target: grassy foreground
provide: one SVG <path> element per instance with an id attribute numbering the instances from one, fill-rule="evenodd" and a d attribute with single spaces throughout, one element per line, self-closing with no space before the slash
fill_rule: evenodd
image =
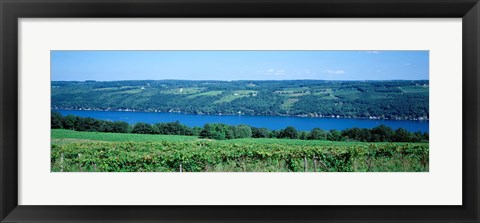
<path id="1" fill-rule="evenodd" d="M 428 171 L 429 157 L 429 150 L 428 143 L 376 143 L 354 142 L 335 142 L 327 141 L 280 139 L 259 139 L 253 138 L 217 141 L 202 139 L 192 136 L 148 135 L 116 133 L 81 132 L 60 129 L 53 129 L 51 133 L 52 142 L 51 149 L 51 171 L 56 172 L 167 172 L 290 172 L 423 172 Z"/>

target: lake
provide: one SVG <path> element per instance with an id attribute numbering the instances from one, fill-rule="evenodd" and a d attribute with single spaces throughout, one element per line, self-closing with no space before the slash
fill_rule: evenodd
<path id="1" fill-rule="evenodd" d="M 397 120 L 381 120 L 359 119 L 333 118 L 288 117 L 286 116 L 262 116 L 240 115 L 202 115 L 175 113 L 159 112 L 137 112 L 115 111 L 98 111 L 76 110 L 54 110 L 59 112 L 63 115 L 68 115 L 70 114 L 82 117 L 89 117 L 97 119 L 112 121 L 124 121 L 133 124 L 139 122 L 144 122 L 152 124 L 162 122 L 170 122 L 179 121 L 183 124 L 192 127 L 202 127 L 207 123 L 222 123 L 232 125 L 236 125 L 245 124 L 251 126 L 276 130 L 292 126 L 299 130 L 309 131 L 314 128 L 320 128 L 324 130 L 336 129 L 341 130 L 354 127 L 363 128 L 372 128 L 382 124 L 390 127 L 396 129 L 401 127 L 412 132 L 418 131 L 425 132 L 429 132 L 429 121 Z"/>

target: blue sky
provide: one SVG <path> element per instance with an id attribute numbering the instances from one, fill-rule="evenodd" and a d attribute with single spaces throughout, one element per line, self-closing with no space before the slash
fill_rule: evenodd
<path id="1" fill-rule="evenodd" d="M 123 80 L 154 80 L 171 79 L 194 80 L 280 80 L 303 79 L 334 80 L 429 80 L 429 51 L 423 51 L 51 51 L 51 77 L 53 81 L 74 81 L 95 80 L 100 81 Z"/>

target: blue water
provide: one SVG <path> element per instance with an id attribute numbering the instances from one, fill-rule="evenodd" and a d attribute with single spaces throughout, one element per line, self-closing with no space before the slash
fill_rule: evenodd
<path id="1" fill-rule="evenodd" d="M 133 124 L 139 122 L 154 123 L 179 121 L 183 124 L 192 127 L 196 126 L 201 127 L 207 123 L 222 123 L 232 125 L 246 124 L 246 125 L 274 130 L 282 129 L 287 127 L 292 126 L 299 130 L 309 131 L 314 128 L 320 128 L 326 130 L 334 129 L 341 130 L 354 127 L 363 128 L 372 128 L 382 124 L 390 127 L 396 129 L 401 127 L 412 132 L 416 131 L 429 132 L 429 121 L 393 120 L 346 119 L 344 118 L 320 118 L 298 117 L 272 116 L 228 115 L 201 115 L 174 113 L 157 112 L 136 112 L 114 111 L 56 110 L 63 115 L 68 115 L 70 114 L 82 117 L 89 117 L 97 119 L 113 121 L 124 121 Z"/>

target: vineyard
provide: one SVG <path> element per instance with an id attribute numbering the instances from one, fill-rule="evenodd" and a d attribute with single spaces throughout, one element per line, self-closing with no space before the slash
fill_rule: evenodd
<path id="1" fill-rule="evenodd" d="M 286 139 L 243 139 L 218 141 L 201 139 L 194 137 L 180 137 L 159 135 L 154 136 L 130 134 L 78 132 L 66 130 L 52 130 L 51 161 L 51 172 L 224 172 L 425 172 L 429 171 L 429 153 L 428 143 L 375 143 L 351 142 L 310 141 Z M 143 140 L 135 140 L 136 137 L 143 137 Z"/>

